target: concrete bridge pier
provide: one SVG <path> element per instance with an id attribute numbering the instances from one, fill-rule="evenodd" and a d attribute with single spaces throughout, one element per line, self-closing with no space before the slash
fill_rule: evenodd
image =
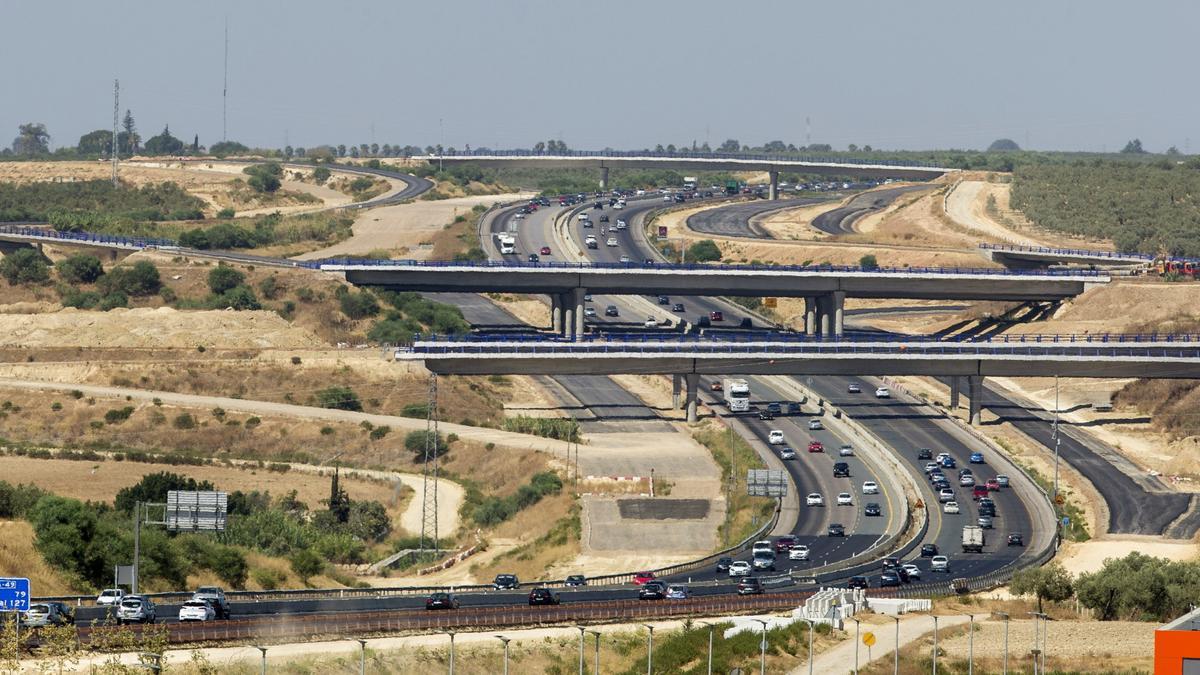
<path id="1" fill-rule="evenodd" d="M 672 374 L 672 409 L 675 410 L 680 408 L 680 398 L 682 387 L 683 376 L 680 374 Z"/>
<path id="2" fill-rule="evenodd" d="M 550 294 L 551 306 L 551 329 L 556 334 L 561 334 L 563 329 L 563 308 L 562 297 L 558 294 Z"/>
<path id="3" fill-rule="evenodd" d="M 817 298 L 811 297 L 805 297 L 805 334 L 808 336 L 815 336 L 817 333 L 817 312 L 818 306 Z"/>
<path id="4" fill-rule="evenodd" d="M 769 178 L 768 199 L 771 200 L 777 200 L 779 197 L 778 191 L 779 171 L 768 171 Z"/>
<path id="5" fill-rule="evenodd" d="M 585 305 L 584 296 L 586 293 L 586 289 L 576 288 L 572 290 L 571 297 L 574 315 L 573 332 L 572 339 L 578 339 L 586 333 L 585 316 Z"/>
<path id="6" fill-rule="evenodd" d="M 961 377 L 955 376 L 950 378 L 950 393 L 949 406 L 952 411 L 958 409 L 960 401 L 961 387 Z"/>
<path id="7" fill-rule="evenodd" d="M 817 299 L 817 316 L 819 327 L 819 333 L 822 338 L 828 338 L 833 336 L 833 319 L 834 309 L 832 296 L 819 296 Z"/>
<path id="8" fill-rule="evenodd" d="M 576 307 L 572 300 L 571 294 L 568 293 L 561 301 L 563 305 L 562 319 L 563 337 L 569 340 L 576 340 Z"/>
<path id="9" fill-rule="evenodd" d="M 601 191 L 608 190 L 609 172 L 609 167 L 601 167 L 600 172 L 600 176 L 599 187 Z"/>
<path id="10" fill-rule="evenodd" d="M 981 424 L 981 415 L 983 384 L 983 376 L 968 376 L 968 383 L 969 411 L 969 424 L 975 426 Z"/>
<path id="11" fill-rule="evenodd" d="M 833 334 L 837 337 L 842 337 L 844 334 L 844 308 L 846 293 L 843 291 L 835 291 L 832 295 L 831 299 L 833 318 Z"/>
<path id="12" fill-rule="evenodd" d="M 685 375 L 686 381 L 686 394 L 687 422 L 694 423 L 698 421 L 698 394 L 699 374 L 695 373 L 688 373 Z"/>

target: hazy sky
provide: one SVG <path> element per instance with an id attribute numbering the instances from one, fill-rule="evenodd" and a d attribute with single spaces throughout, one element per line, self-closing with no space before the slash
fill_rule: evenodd
<path id="1" fill-rule="evenodd" d="M 540 139 L 560 138 L 573 148 L 639 148 L 658 144 L 719 143 L 731 137 L 753 146 L 772 139 L 802 145 L 810 117 L 812 142 L 885 148 L 983 148 L 999 136 L 1036 149 L 1116 150 L 1134 136 L 1159 153 L 1171 145 L 1200 152 L 1200 89 L 1194 69 L 1200 4 L 1178 0 L 1061 2 L 1050 0 L 835 2 L 710 0 L 660 1 L 347 0 L 237 1 L 1 0 L 0 144 L 8 144 L 22 121 L 44 121 L 57 145 L 72 145 L 87 131 L 112 127 L 112 79 L 121 80 L 121 110 L 132 109 L 144 139 L 169 125 L 176 136 L 208 145 L 222 138 L 223 21 L 229 18 L 228 138 L 254 146 L 381 143 L 436 145 L 442 118 L 446 146 L 528 147 Z"/>

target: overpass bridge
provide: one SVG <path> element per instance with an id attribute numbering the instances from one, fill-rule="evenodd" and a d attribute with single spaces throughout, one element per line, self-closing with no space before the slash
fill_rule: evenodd
<path id="1" fill-rule="evenodd" d="M 953 268 L 870 268 L 834 266 L 717 265 L 654 263 L 578 263 L 556 262 L 527 263 L 512 261 L 450 262 L 363 259 L 321 261 L 320 270 L 344 274 L 350 283 L 426 292 L 497 292 L 550 294 L 555 305 L 569 336 L 584 334 L 584 295 L 590 293 L 617 295 L 746 296 L 805 297 L 807 334 L 844 335 L 844 304 L 846 297 L 873 298 L 1012 301 L 1062 300 L 1082 293 L 1090 284 L 1107 283 L 1110 277 L 1091 270 L 1066 271 Z"/>
<path id="2" fill-rule="evenodd" d="M 625 151 L 574 151 L 564 154 L 538 154 L 531 151 L 514 150 L 448 155 L 428 155 L 427 161 L 444 165 L 469 164 L 493 167 L 573 169 L 596 169 L 600 172 L 599 188 L 608 189 L 608 177 L 610 168 L 691 170 L 704 171 L 759 171 L 769 173 L 769 199 L 778 199 L 778 179 L 781 171 L 834 176 L 850 176 L 866 178 L 891 178 L 909 180 L 930 180 L 957 169 L 888 160 L 868 160 L 844 158 L 792 157 L 763 154 L 672 153 Z"/>
<path id="3" fill-rule="evenodd" d="M 1200 336 L 1044 335 L 1009 336 L 986 341 L 952 342 L 901 335 L 897 340 L 819 340 L 796 336 L 793 340 L 778 334 L 743 341 L 691 336 L 608 336 L 578 341 L 547 339 L 511 340 L 456 338 L 421 340 L 395 351 L 396 360 L 421 361 L 432 373 L 460 375 L 523 374 L 670 374 L 675 376 L 677 394 L 682 380 L 686 382 L 688 419 L 696 420 L 697 386 L 700 375 L 910 375 L 952 377 L 952 399 L 956 404 L 962 377 L 967 379 L 972 423 L 979 420 L 984 376 L 1026 377 L 1200 379 Z"/>
<path id="4" fill-rule="evenodd" d="M 1074 264 L 1104 266 L 1105 267 L 1151 265 L 1156 257 L 1148 254 L 1031 246 L 981 243 L 978 248 L 988 259 L 1011 268 L 1026 268 L 1045 267 L 1052 264 Z"/>

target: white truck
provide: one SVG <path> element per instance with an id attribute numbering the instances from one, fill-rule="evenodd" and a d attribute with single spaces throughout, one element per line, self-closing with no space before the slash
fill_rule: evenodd
<path id="1" fill-rule="evenodd" d="M 515 236 L 505 233 L 501 233 L 497 237 L 501 254 L 515 254 L 516 252 L 515 248 L 516 242 Z"/>
<path id="2" fill-rule="evenodd" d="M 698 183 L 697 177 L 684 176 L 683 181 L 683 188 L 687 190 L 694 190 Z"/>
<path id="3" fill-rule="evenodd" d="M 982 553 L 985 543 L 985 535 L 982 527 L 975 525 L 963 526 L 962 533 L 962 552 L 969 552 Z"/>
<path id="4" fill-rule="evenodd" d="M 725 379 L 723 382 L 723 389 L 725 400 L 727 407 L 730 412 L 744 412 L 749 410 L 750 404 L 750 397 L 749 386 L 746 380 L 742 379 Z"/>

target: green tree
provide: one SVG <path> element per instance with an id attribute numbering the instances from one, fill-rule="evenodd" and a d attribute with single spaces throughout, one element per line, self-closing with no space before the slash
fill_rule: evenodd
<path id="1" fill-rule="evenodd" d="M 40 123 L 28 123 L 19 125 L 19 132 L 12 144 L 13 154 L 29 156 L 49 154 L 49 147 L 50 136 L 44 124 Z"/>
<path id="2" fill-rule="evenodd" d="M 122 132 L 118 134 L 118 141 L 120 152 L 130 155 L 136 154 L 140 148 L 141 139 L 136 130 L 136 124 L 130 110 L 127 109 L 122 122 Z"/>
<path id="3" fill-rule="evenodd" d="M 872 254 L 866 254 L 861 257 L 859 263 L 860 267 L 866 270 L 873 270 L 879 267 L 876 256 Z"/>
<path id="4" fill-rule="evenodd" d="M 1124 154 L 1145 154 L 1146 152 L 1143 148 L 1141 140 L 1136 138 L 1129 141 L 1120 152 Z"/>
<path id="5" fill-rule="evenodd" d="M 120 489 L 117 493 L 114 500 L 114 507 L 120 512 L 131 513 L 136 502 L 165 502 L 168 491 L 210 491 L 215 488 L 210 481 L 198 481 L 193 478 L 170 472 L 156 472 L 144 476 L 136 483 L 128 487 Z"/>
<path id="6" fill-rule="evenodd" d="M 102 263 L 97 257 L 85 254 L 75 254 L 61 261 L 56 266 L 60 278 L 70 283 L 93 283 L 104 274 Z"/>
<path id="7" fill-rule="evenodd" d="M 148 154 L 155 155 L 176 155 L 181 154 L 185 146 L 181 140 L 172 136 L 168 124 L 160 134 L 147 140 L 145 145 L 145 149 Z"/>
<path id="8" fill-rule="evenodd" d="M 1071 597 L 1074 593 L 1072 575 L 1060 564 L 1055 562 L 1048 565 L 1023 569 L 1018 571 L 1013 575 L 1010 585 L 1010 589 L 1014 594 L 1023 595 L 1034 594 L 1037 598 L 1039 612 L 1043 611 L 1043 601 L 1061 602 Z"/>
<path id="9" fill-rule="evenodd" d="M 213 306 L 220 309 L 231 308 L 235 310 L 258 310 L 262 308 L 261 304 L 258 300 L 253 291 L 249 286 L 241 284 L 217 296 L 212 301 Z"/>
<path id="10" fill-rule="evenodd" d="M 234 547 L 222 546 L 213 552 L 211 560 L 211 568 L 224 582 L 237 589 L 244 588 L 248 573 L 248 565 L 245 555 Z"/>
<path id="11" fill-rule="evenodd" d="M 88 133 L 80 137 L 77 147 L 77 152 L 82 155 L 105 155 L 111 152 L 112 138 L 112 132 L 109 130 L 100 129 Z"/>
<path id="12" fill-rule="evenodd" d="M 362 404 L 357 394 L 351 388 L 344 386 L 333 386 L 317 391 L 316 396 L 319 407 L 325 408 L 358 411 L 362 411 Z"/>
<path id="13" fill-rule="evenodd" d="M 324 563 L 320 557 L 310 549 L 305 548 L 297 551 L 290 556 L 290 565 L 293 571 L 300 577 L 303 582 L 307 583 L 308 579 L 321 573 L 324 568 Z"/>
<path id="14" fill-rule="evenodd" d="M 27 283 L 41 283 L 49 280 L 49 272 L 45 259 L 40 252 L 33 248 L 22 247 L 12 253 L 6 254 L 0 262 L 0 274 L 12 285 Z"/>
<path id="15" fill-rule="evenodd" d="M 244 154 L 249 152 L 249 148 L 240 142 L 232 141 L 220 141 L 212 145 L 209 149 L 209 153 L 216 156 L 221 157 L 232 155 Z"/>
<path id="16" fill-rule="evenodd" d="M 738 153 L 741 148 L 740 142 L 735 139 L 727 139 L 717 148 L 717 152 L 726 153 Z"/>
<path id="17" fill-rule="evenodd" d="M 322 166 L 316 167 L 313 172 L 313 179 L 318 184 L 324 184 L 331 176 L 331 172 L 328 168 Z"/>
<path id="18" fill-rule="evenodd" d="M 357 320 L 373 316 L 379 313 L 380 307 L 373 294 L 366 290 L 345 292 L 339 299 L 340 309 L 347 317 Z"/>
<path id="19" fill-rule="evenodd" d="M 415 453 L 415 461 L 423 461 L 428 445 L 434 445 L 431 441 L 434 432 L 421 430 L 416 430 L 406 434 L 404 443 L 406 450 Z M 440 456 L 448 450 L 448 445 L 442 436 L 439 433 L 436 438 L 436 454 Z"/>
<path id="20" fill-rule="evenodd" d="M 391 524 L 384 505 L 376 501 L 357 501 L 350 504 L 349 516 L 347 522 L 347 530 L 355 536 L 365 541 L 379 541 L 385 538 L 391 531 Z"/>
<path id="21" fill-rule="evenodd" d="M 712 240 L 705 239 L 694 243 L 688 248 L 686 257 L 689 262 L 709 262 L 721 260 L 721 252 L 716 243 Z"/>
<path id="22" fill-rule="evenodd" d="M 137 261 L 133 266 L 120 266 L 111 270 L 101 278 L 99 285 L 104 292 L 109 293 L 118 291 L 130 296 L 143 296 L 157 294 L 162 287 L 160 275 L 155 265 L 148 261 Z"/>
<path id="23" fill-rule="evenodd" d="M 221 263 L 210 271 L 207 277 L 207 284 L 212 292 L 218 295 L 245 283 L 245 275 L 241 272 L 230 266 Z"/>
<path id="24" fill-rule="evenodd" d="M 1020 151 L 1019 145 L 1013 140 L 1006 138 L 1001 138 L 992 142 L 987 149 L 987 152 L 1011 152 Z"/>

